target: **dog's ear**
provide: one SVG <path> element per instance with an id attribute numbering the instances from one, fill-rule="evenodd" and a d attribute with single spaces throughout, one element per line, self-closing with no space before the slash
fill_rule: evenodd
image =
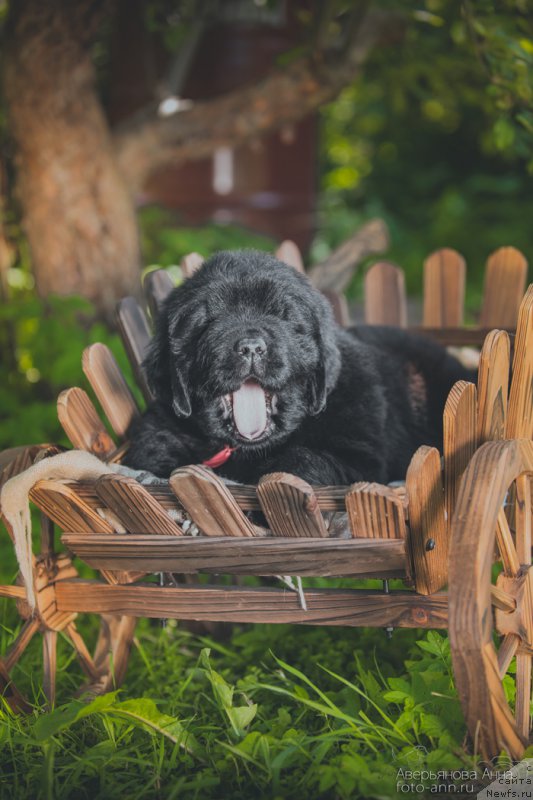
<path id="1" fill-rule="evenodd" d="M 188 371 L 183 352 L 183 344 L 179 335 L 179 315 L 174 304 L 167 301 L 164 305 L 157 320 L 155 333 L 144 360 L 143 365 L 149 386 L 156 398 L 167 405 L 171 405 L 177 417 L 189 417 L 192 412 L 188 386 Z"/>
<path id="2" fill-rule="evenodd" d="M 336 384 L 341 369 L 341 356 L 336 340 L 336 326 L 329 303 L 324 297 L 318 297 L 313 307 L 312 316 L 314 336 L 319 352 L 319 362 L 310 384 L 310 411 L 311 415 L 317 415 L 325 409 L 328 396 Z"/>

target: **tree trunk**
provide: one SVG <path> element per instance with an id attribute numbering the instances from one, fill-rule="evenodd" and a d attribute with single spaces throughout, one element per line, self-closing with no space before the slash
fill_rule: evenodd
<path id="1" fill-rule="evenodd" d="M 19 0 L 11 4 L 11 16 L 8 22 L 4 82 L 11 132 L 16 149 L 17 193 L 21 204 L 25 229 L 30 245 L 37 291 L 41 296 L 78 294 L 91 299 L 102 313 L 109 314 L 118 298 L 139 291 L 140 261 L 137 226 L 132 198 L 118 169 L 109 131 L 95 88 L 95 70 L 91 59 L 90 44 L 100 22 L 103 4 L 92 0 Z"/>

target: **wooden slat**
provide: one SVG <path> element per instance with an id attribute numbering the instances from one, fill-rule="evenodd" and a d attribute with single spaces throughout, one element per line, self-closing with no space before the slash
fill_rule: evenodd
<path id="1" fill-rule="evenodd" d="M 126 297 L 117 304 L 117 322 L 119 331 L 138 384 L 147 403 L 154 399 L 148 386 L 142 365 L 151 337 L 151 331 L 144 311 L 134 297 Z"/>
<path id="2" fill-rule="evenodd" d="M 19 713 L 29 714 L 33 709 L 19 691 L 10 676 L 0 657 L 0 693 L 9 706 L 14 712 Z"/>
<path id="3" fill-rule="evenodd" d="M 184 255 L 180 262 L 180 266 L 184 277 L 189 278 L 201 267 L 204 262 L 204 258 L 199 254 L 195 252 Z"/>
<path id="4" fill-rule="evenodd" d="M 15 599 L 25 599 L 26 595 L 25 589 L 23 586 L 5 585 L 0 585 L 0 597 Z"/>
<path id="5" fill-rule="evenodd" d="M 163 303 L 174 287 L 174 283 L 168 273 L 162 269 L 150 271 L 144 278 L 143 286 L 153 322 L 159 315 Z"/>
<path id="6" fill-rule="evenodd" d="M 414 326 L 409 329 L 418 334 L 426 336 L 439 342 L 445 346 L 453 346 L 457 347 L 462 346 L 482 347 L 487 335 L 491 332 L 492 328 L 476 328 L 456 327 L 438 328 Z M 511 340 L 511 346 L 514 342 L 514 329 L 505 329 Z"/>
<path id="7" fill-rule="evenodd" d="M 518 478 L 516 482 L 516 511 L 515 526 L 516 532 L 515 536 L 517 555 L 520 563 L 527 567 L 531 567 L 533 514 L 533 476 L 526 473 Z"/>
<path id="8" fill-rule="evenodd" d="M 108 507 L 115 513 L 129 533 L 156 533 L 177 536 L 182 535 L 183 531 L 168 515 L 144 487 L 133 478 L 117 475 L 103 475 L 96 481 L 95 490 L 104 505 Z"/>
<path id="9" fill-rule="evenodd" d="M 528 288 L 520 307 L 514 353 L 511 385 L 509 399 L 506 438 L 522 438 L 533 439 L 533 283 Z"/>
<path id="10" fill-rule="evenodd" d="M 459 380 L 451 389 L 444 410 L 444 467 L 445 489 L 445 504 L 449 522 L 454 510 L 460 482 L 466 468 L 477 447 L 477 390 L 474 384 Z"/>
<path id="11" fill-rule="evenodd" d="M 510 344 L 508 335 L 505 331 L 494 330 L 487 336 L 481 352 L 478 375 L 478 431 L 477 438 L 479 446 L 487 441 L 494 441 L 503 439 L 505 435 L 507 413 L 508 391 L 510 363 Z"/>
<path id="12" fill-rule="evenodd" d="M 0 490 L 4 484 L 8 480 L 24 471 L 33 464 L 39 454 L 47 451 L 54 446 L 47 444 L 32 446 L 24 446 L 13 448 L 0 452 Z"/>
<path id="13" fill-rule="evenodd" d="M 66 533 L 61 537 L 64 544 L 91 567 L 111 569 L 137 569 L 142 566 L 147 572 L 174 571 L 186 574 L 201 572 L 220 574 L 266 575 L 284 574 L 290 564 L 291 575 L 370 577 L 403 577 L 405 573 L 405 548 L 402 540 L 293 538 L 271 537 L 171 537 L 153 534 L 120 536 L 110 536 L 94 533 Z"/>
<path id="14" fill-rule="evenodd" d="M 498 651 L 498 666 L 500 679 L 503 679 L 520 643 L 520 636 L 513 634 L 506 634 L 504 637 L 502 642 Z"/>
<path id="15" fill-rule="evenodd" d="M 120 615 L 114 611 L 109 614 L 102 614 L 102 622 L 95 650 L 94 659 L 95 666 L 101 676 L 96 687 L 97 693 L 103 693 L 119 686 L 124 678 L 137 620 L 136 617 Z"/>
<path id="16" fill-rule="evenodd" d="M 440 454 L 436 448 L 421 446 L 413 457 L 409 466 L 406 479 L 409 513 L 408 549 L 411 556 L 416 591 L 423 595 L 431 594 L 440 589 L 447 583 L 448 559 L 448 541 L 441 470 Z"/>
<path id="17" fill-rule="evenodd" d="M 328 301 L 332 309 L 335 321 L 342 327 L 348 327 L 351 323 L 348 304 L 344 295 L 333 290 L 327 289 L 322 289 L 321 292 Z"/>
<path id="18" fill-rule="evenodd" d="M 57 403 L 58 418 L 69 440 L 76 449 L 86 450 L 103 459 L 111 455 L 117 447 L 109 435 L 92 402 L 85 391 L 77 387 L 73 387 L 60 393 Z"/>
<path id="19" fill-rule="evenodd" d="M 56 686 L 56 675 L 57 665 L 56 661 L 57 645 L 57 631 L 46 629 L 43 632 L 43 638 L 42 642 L 43 650 L 43 690 L 49 706 L 51 707 L 55 706 Z"/>
<path id="20" fill-rule="evenodd" d="M 273 473 L 261 477 L 257 489 L 258 498 L 272 533 L 277 536 L 298 537 L 327 537 L 327 530 L 312 487 L 303 480 L 293 475 L 285 473 Z"/>
<path id="21" fill-rule="evenodd" d="M 530 653 L 526 654 L 518 653 L 516 657 L 516 691 L 515 712 L 517 727 L 522 736 L 527 740 L 529 739 L 531 714 L 530 710 L 531 702 L 532 666 L 532 659 Z"/>
<path id="22" fill-rule="evenodd" d="M 336 486 L 312 486 L 321 512 L 345 511 L 344 497 L 348 487 Z M 226 487 L 239 506 L 244 511 L 256 511 L 260 509 L 255 486 L 231 484 Z M 143 487 L 165 508 L 178 508 L 177 501 L 168 483 Z M 101 505 L 94 492 L 94 482 L 81 480 L 75 482 L 75 488 L 80 497 L 91 506 Z"/>
<path id="23" fill-rule="evenodd" d="M 93 680 L 95 680 L 99 677 L 99 673 L 81 635 L 78 631 L 74 622 L 71 622 L 68 626 L 67 624 L 65 631 L 70 641 L 74 648 L 82 669 L 87 676 Z"/>
<path id="24" fill-rule="evenodd" d="M 407 326 L 407 308 L 404 272 L 397 266 L 389 262 L 383 261 L 375 264 L 367 271 L 365 278 L 365 320 L 367 324 L 386 325 L 398 326 L 403 328 Z"/>
<path id="25" fill-rule="evenodd" d="M 214 473 L 204 467 L 196 466 L 187 466 L 174 471 L 169 479 L 170 487 L 182 505 L 196 524 L 205 535 L 212 536 L 254 536 L 256 532 L 254 527 L 238 506 L 228 489 Z"/>
<path id="26" fill-rule="evenodd" d="M 527 276 L 527 261 L 521 252 L 513 247 L 502 247 L 491 254 L 486 264 L 483 303 L 480 318 L 480 325 L 490 327 L 507 327 L 511 328 L 516 326 L 519 306 L 525 289 Z"/>
<path id="27" fill-rule="evenodd" d="M 424 264 L 424 301 L 423 324 L 428 327 L 457 327 L 462 325 L 463 321 L 464 299 L 466 269 L 464 259 L 456 250 L 445 248 L 432 253 L 426 260 Z"/>
<path id="28" fill-rule="evenodd" d="M 139 416 L 139 410 L 135 400 L 113 354 L 105 344 L 96 343 L 84 349 L 82 359 L 82 367 L 113 430 L 120 438 L 124 437 L 132 421 Z"/>
<path id="29" fill-rule="evenodd" d="M 57 607 L 64 611 L 90 611 L 94 613 L 125 613 L 135 616 L 218 621 L 283 623 L 385 627 L 445 628 L 447 624 L 447 595 L 436 595 L 430 598 L 422 597 L 413 592 L 393 592 L 387 593 L 364 590 L 305 589 L 307 611 L 301 608 L 297 594 L 280 589 L 228 587 L 159 587 L 154 585 L 112 586 L 95 581 L 78 580 L 59 583 L 56 587 Z"/>
<path id="30" fill-rule="evenodd" d="M 29 494 L 30 500 L 63 530 L 71 530 L 111 534 L 115 532 L 111 524 L 105 520 L 65 482 L 48 480 L 40 480 L 32 488 Z M 132 582 L 146 573 L 132 574 L 121 572 L 115 573 L 106 571 L 102 573 L 107 580 L 113 583 L 120 582 Z"/>
<path id="31" fill-rule="evenodd" d="M 38 617 L 30 617 L 24 624 L 16 639 L 3 658 L 4 665 L 8 672 L 12 669 L 19 660 L 37 631 L 39 630 L 41 622 Z"/>
<path id="32" fill-rule="evenodd" d="M 288 239 L 283 241 L 275 251 L 275 255 L 279 260 L 292 267 L 299 272 L 305 273 L 305 270 L 302 256 L 300 250 L 294 241 Z"/>
<path id="33" fill-rule="evenodd" d="M 516 599 L 510 594 L 499 586 L 491 585 L 491 602 L 493 606 L 507 613 L 511 613 L 516 610 L 517 604 Z"/>
<path id="34" fill-rule="evenodd" d="M 376 483 L 369 483 L 363 482 L 352 485 L 346 495 L 345 501 L 353 536 L 380 539 L 392 539 L 397 538 L 404 539 L 406 534 L 405 517 L 405 510 L 401 498 L 391 489 Z"/>
<path id="35" fill-rule="evenodd" d="M 521 565 L 520 561 L 506 515 L 504 507 L 499 510 L 497 522 L 496 538 L 504 569 L 504 574 L 508 576 L 517 576 L 520 571 Z"/>
<path id="36" fill-rule="evenodd" d="M 89 532 L 114 533 L 114 529 L 110 523 L 105 520 L 88 504 L 81 499 L 70 485 L 56 480 L 40 480 L 32 488 L 29 494 L 30 500 L 50 518 L 56 524 L 63 530 L 72 530 Z"/>

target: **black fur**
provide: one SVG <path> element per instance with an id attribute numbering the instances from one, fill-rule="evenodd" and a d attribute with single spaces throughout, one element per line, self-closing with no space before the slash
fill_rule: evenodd
<path id="1" fill-rule="evenodd" d="M 148 379 L 157 400 L 131 428 L 127 464 L 166 477 L 178 466 L 205 461 L 228 444 L 237 449 L 217 473 L 250 484 L 271 471 L 291 472 L 315 484 L 346 484 L 360 480 L 385 482 L 403 478 L 412 455 L 421 443 L 441 447 L 443 407 L 454 381 L 473 378 L 447 351 L 429 340 L 393 328 L 362 326 L 343 331 L 334 323 L 328 302 L 303 276 L 268 254 L 253 251 L 219 252 L 166 300 L 145 365 Z M 246 441 L 224 415 L 223 396 L 232 394 L 251 376 L 278 401 L 261 440 Z M 243 355 L 242 336 L 261 343 L 250 355 Z"/>

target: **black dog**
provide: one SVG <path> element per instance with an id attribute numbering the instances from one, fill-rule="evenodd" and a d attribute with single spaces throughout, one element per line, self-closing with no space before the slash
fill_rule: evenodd
<path id="1" fill-rule="evenodd" d="M 448 392 L 456 380 L 473 377 L 444 349 L 430 341 L 393 328 L 363 326 L 344 331 L 334 323 L 328 301 L 300 274 L 268 254 L 252 251 L 218 252 L 167 298 L 144 366 L 156 400 L 131 430 L 126 464 L 166 477 L 180 465 L 207 462 L 222 451 L 218 473 L 243 483 L 254 483 L 267 472 L 288 471 L 316 484 L 347 484 L 360 480 L 385 482 L 403 478 L 412 455 L 420 444 L 441 446 L 443 409 Z"/>

